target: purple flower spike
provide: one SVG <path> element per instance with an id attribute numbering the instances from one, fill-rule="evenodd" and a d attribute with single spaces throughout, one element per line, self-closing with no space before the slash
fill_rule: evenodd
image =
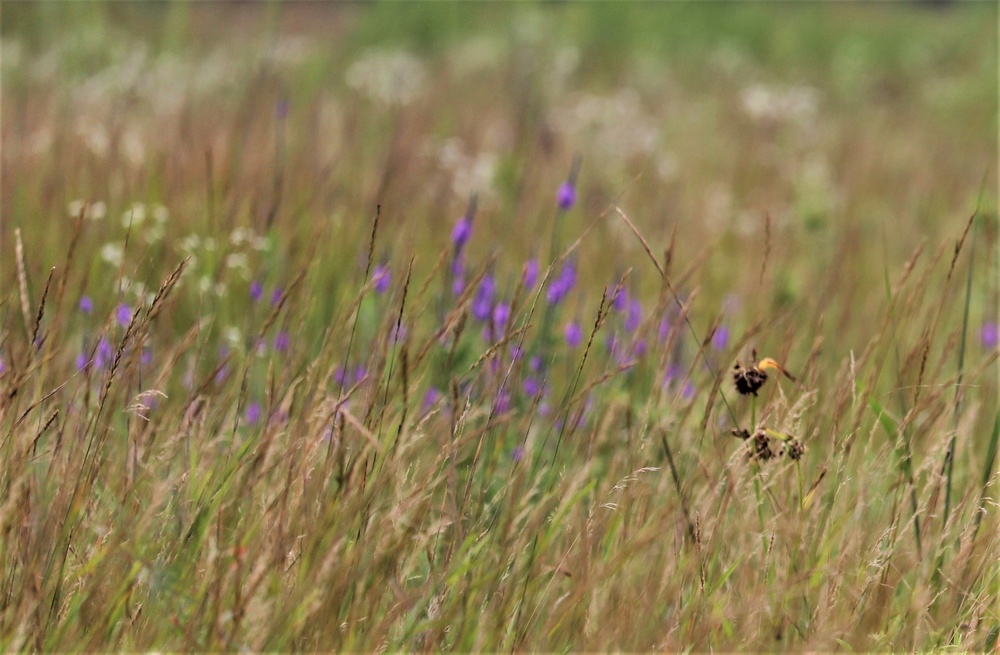
<path id="1" fill-rule="evenodd" d="M 615 295 L 612 301 L 612 305 L 615 310 L 621 312 L 626 308 L 628 301 L 628 296 L 627 289 L 621 288 Z"/>
<path id="2" fill-rule="evenodd" d="M 77 356 L 75 362 L 76 368 L 79 372 L 83 370 L 91 363 L 86 352 L 80 352 Z"/>
<path id="3" fill-rule="evenodd" d="M 641 302 L 637 299 L 632 299 L 628 305 L 628 311 L 624 326 L 625 330 L 630 333 L 635 331 L 641 323 L 642 317 L 642 309 Z"/>
<path id="4" fill-rule="evenodd" d="M 519 445 L 514 447 L 512 453 L 512 457 L 513 461 L 518 462 L 522 460 L 524 454 L 524 450 L 523 446 Z"/>
<path id="5" fill-rule="evenodd" d="M 251 300 L 255 303 L 259 301 L 262 297 L 264 292 L 263 285 L 257 280 L 253 280 L 250 285 L 250 296 Z"/>
<path id="6" fill-rule="evenodd" d="M 729 331 L 728 327 L 724 325 L 720 325 L 712 337 L 712 345 L 715 349 L 720 350 L 726 348 L 729 340 Z"/>
<path id="7" fill-rule="evenodd" d="M 569 293 L 575 284 L 576 278 L 576 273 L 575 264 L 571 261 L 566 261 L 558 277 L 550 283 L 547 295 L 547 301 L 553 305 L 560 303 Z"/>
<path id="8" fill-rule="evenodd" d="M 95 364 L 98 369 L 103 369 L 110 365 L 114 354 L 111 345 L 105 337 L 101 337 L 98 343 L 96 354 L 96 360 Z"/>
<path id="9" fill-rule="evenodd" d="M 454 296 L 460 296 L 464 292 L 465 288 L 465 280 L 461 277 L 455 277 L 452 286 L 452 291 Z"/>
<path id="10" fill-rule="evenodd" d="M 271 295 L 270 302 L 272 306 L 276 306 L 280 302 L 283 295 L 283 292 L 280 286 L 274 288 Z"/>
<path id="11" fill-rule="evenodd" d="M 464 247 L 470 238 L 472 231 L 472 223 L 470 217 L 462 216 L 455 225 L 452 232 L 451 237 L 452 242 L 456 251 L 460 252 Z"/>
<path id="12" fill-rule="evenodd" d="M 574 184 L 570 181 L 565 181 L 559 188 L 557 195 L 557 200 L 558 206 L 562 211 L 566 211 L 574 206 L 576 197 L 576 192 Z"/>
<path id="13" fill-rule="evenodd" d="M 497 398 L 494 407 L 494 414 L 498 415 L 507 412 L 510 408 L 510 393 L 506 391 L 502 391 Z"/>
<path id="14" fill-rule="evenodd" d="M 79 302 L 79 307 L 82 312 L 87 315 L 91 314 L 93 310 L 93 305 L 92 301 L 88 295 L 82 295 Z"/>
<path id="15" fill-rule="evenodd" d="M 577 348 L 581 344 L 583 335 L 581 326 L 578 321 L 572 321 L 566 324 L 564 335 L 567 344 L 572 348 Z"/>
<path id="16" fill-rule="evenodd" d="M 530 397 L 534 397 L 541 391 L 541 387 L 537 379 L 533 377 L 526 377 L 523 383 L 524 394 Z"/>
<path id="17" fill-rule="evenodd" d="M 539 272 L 539 263 L 536 258 L 532 258 L 525 263 L 523 278 L 525 286 L 528 291 L 532 290 L 536 284 Z"/>
<path id="18" fill-rule="evenodd" d="M 440 392 L 435 386 L 428 389 L 422 404 L 422 408 L 425 413 L 431 409 L 440 396 Z"/>
<path id="19" fill-rule="evenodd" d="M 495 291 L 495 280 L 491 274 L 487 274 L 483 279 L 476 293 L 476 296 L 472 304 L 472 313 L 474 318 L 478 321 L 483 322 L 489 320 L 492 314 Z"/>
<path id="20" fill-rule="evenodd" d="M 128 326 L 132 318 L 132 312 L 128 305 L 122 303 L 118 305 L 116 312 L 116 321 L 123 327 Z"/>
<path id="21" fill-rule="evenodd" d="M 140 357 L 140 361 L 142 365 L 147 366 L 151 363 L 152 359 L 152 350 L 149 348 L 144 348 L 142 352 Z"/>
<path id="22" fill-rule="evenodd" d="M 391 275 L 388 266 L 379 264 L 374 270 L 372 278 L 374 285 L 375 291 L 380 294 L 385 293 L 389 288 L 391 280 Z"/>
<path id="23" fill-rule="evenodd" d="M 998 329 L 998 324 L 994 321 L 989 321 L 983 324 L 981 332 L 982 343 L 985 349 L 990 350 L 996 349 L 1000 340 L 1000 329 Z"/>
<path id="24" fill-rule="evenodd" d="M 284 353 L 288 350 L 290 343 L 290 336 L 288 332 L 283 329 L 276 334 L 274 341 L 274 347 L 276 351 Z"/>
<path id="25" fill-rule="evenodd" d="M 658 338 L 661 343 L 667 340 L 670 334 L 672 327 L 668 319 L 665 317 L 661 319 L 658 331 Z"/>
<path id="26" fill-rule="evenodd" d="M 259 421 L 262 412 L 260 404 L 255 401 L 249 404 L 245 412 L 245 419 L 248 424 L 253 425 Z"/>
<path id="27" fill-rule="evenodd" d="M 503 331 L 509 318 L 510 310 L 510 306 L 506 303 L 499 303 L 494 307 L 492 316 L 494 328 L 499 332 Z"/>

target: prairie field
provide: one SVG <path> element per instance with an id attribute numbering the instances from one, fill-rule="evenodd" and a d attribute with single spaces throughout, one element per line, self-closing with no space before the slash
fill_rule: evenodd
<path id="1" fill-rule="evenodd" d="M 523 3 L 65 2 L 3 3 L 0 34 L 0 643 L 4 651 L 996 651 L 1000 634 L 998 134 L 998 14 L 996 3 Z"/>

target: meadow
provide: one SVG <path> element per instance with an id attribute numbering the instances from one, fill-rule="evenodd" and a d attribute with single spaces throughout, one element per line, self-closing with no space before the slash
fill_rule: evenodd
<path id="1" fill-rule="evenodd" d="M 412 3 L 3 3 L 0 48 L 0 645 L 6 651 L 838 651 L 929 650 L 996 651 L 1000 635 L 1000 569 L 997 180 L 997 6 L 990 4 Z"/>

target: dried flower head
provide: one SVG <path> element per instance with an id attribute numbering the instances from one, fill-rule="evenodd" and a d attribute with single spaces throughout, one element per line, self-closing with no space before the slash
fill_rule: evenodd
<path id="1" fill-rule="evenodd" d="M 785 454 L 791 459 L 797 461 L 801 459 L 805 451 L 805 445 L 799 440 L 792 437 L 787 442 L 785 446 Z"/>
<path id="2" fill-rule="evenodd" d="M 741 395 L 752 395 L 756 396 L 759 390 L 767 380 L 767 374 L 755 365 L 745 368 L 738 360 L 734 368 L 733 376 L 736 389 Z"/>
<path id="3" fill-rule="evenodd" d="M 765 369 L 773 369 L 778 371 L 795 383 L 796 378 L 774 359 L 767 357 L 745 368 L 738 359 L 734 367 L 733 377 L 737 391 L 742 395 L 756 395 L 759 390 L 768 379 Z M 756 360 L 757 353 L 754 349 L 751 359 Z"/>
<path id="4" fill-rule="evenodd" d="M 762 430 L 758 430 L 753 436 L 753 449 L 749 455 L 753 460 L 766 461 L 772 459 L 775 455 L 770 446 L 770 441 L 766 432 Z"/>

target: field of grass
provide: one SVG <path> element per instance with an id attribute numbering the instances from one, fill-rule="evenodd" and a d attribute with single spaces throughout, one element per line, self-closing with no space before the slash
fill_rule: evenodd
<path id="1" fill-rule="evenodd" d="M 354 4 L 40 2 L 3 5 L 0 244 L 0 644 L 5 651 L 310 651 L 995 650 L 1000 636 L 1000 516 L 998 469 L 997 10 L 995 3 L 913 4 Z"/>

